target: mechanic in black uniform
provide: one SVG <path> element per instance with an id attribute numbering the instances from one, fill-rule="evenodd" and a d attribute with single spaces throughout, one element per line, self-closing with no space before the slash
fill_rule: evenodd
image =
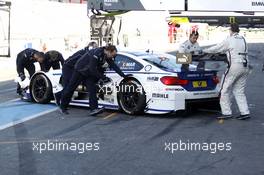
<path id="1" fill-rule="evenodd" d="M 20 52 L 17 56 L 16 62 L 16 66 L 17 72 L 22 81 L 24 81 L 26 77 L 25 74 L 24 69 L 26 69 L 31 77 L 35 72 L 35 67 L 34 63 L 39 61 L 40 65 L 43 63 L 44 59 L 44 53 L 38 51 L 30 48 L 28 48 Z M 22 91 L 20 86 L 18 83 L 17 90 L 17 92 L 20 96 L 22 92 Z"/>
<path id="2" fill-rule="evenodd" d="M 53 70 L 60 69 L 60 64 L 63 65 L 64 63 L 64 59 L 61 53 L 55 50 L 51 50 L 51 51 L 46 52 L 44 57 L 45 57 L 44 61 L 41 65 L 41 70 L 45 72 L 47 72 L 51 69 L 49 68 L 53 68 Z"/>
<path id="3" fill-rule="evenodd" d="M 89 51 L 91 49 L 98 48 L 98 44 L 94 41 L 90 42 L 89 41 L 88 47 Z"/>
<path id="4" fill-rule="evenodd" d="M 104 108 L 98 109 L 98 103 L 96 95 L 96 84 L 100 79 L 104 82 L 108 82 L 111 80 L 103 74 L 109 66 L 117 73 L 124 78 L 128 76 L 123 73 L 118 66 L 114 63 L 114 59 L 117 53 L 116 47 L 112 45 L 108 45 L 110 46 L 96 48 L 89 51 L 79 59 L 75 65 L 73 74 L 68 86 L 66 88 L 62 95 L 60 109 L 63 114 L 69 114 L 67 110 L 68 105 L 75 90 L 83 80 L 89 92 L 89 102 L 91 111 L 90 115 L 93 116 L 103 112 Z"/>
<path id="5" fill-rule="evenodd" d="M 91 49 L 96 48 L 97 48 L 97 46 L 96 42 L 90 42 L 87 47 L 84 48 L 78 51 L 71 56 L 66 60 L 65 60 L 64 64 L 62 68 L 62 80 L 63 90 L 59 92 L 55 93 L 55 101 L 57 105 L 60 105 L 61 97 L 65 89 L 68 85 L 70 81 L 74 71 L 74 66 L 79 59 L 87 52 Z"/>

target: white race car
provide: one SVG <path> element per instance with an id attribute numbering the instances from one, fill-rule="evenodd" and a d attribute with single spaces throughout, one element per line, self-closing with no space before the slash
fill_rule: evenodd
<path id="1" fill-rule="evenodd" d="M 198 71 L 194 65 L 190 65 L 189 71 L 182 71 L 182 64 L 176 64 L 176 57 L 172 55 L 163 53 L 132 52 L 126 51 L 119 52 L 115 59 L 116 63 L 125 74 L 132 74 L 131 77 L 124 79 L 117 74 L 112 70 L 107 70 L 105 75 L 113 81 L 103 86 L 98 86 L 99 107 L 104 107 L 107 109 L 121 110 L 128 114 L 137 114 L 142 112 L 154 114 L 161 114 L 174 112 L 180 110 L 186 110 L 186 103 L 198 102 L 204 102 L 213 101 L 218 103 L 219 99 L 219 81 L 217 75 L 217 71 L 206 70 Z M 38 103 L 48 103 L 54 99 L 52 94 L 62 90 L 61 79 L 61 70 L 53 70 L 47 73 L 39 71 L 34 74 L 31 79 L 25 95 L 28 99 Z M 84 85 L 80 85 L 76 90 L 72 98 L 71 105 L 84 106 L 89 107 L 88 99 L 89 95 Z"/>

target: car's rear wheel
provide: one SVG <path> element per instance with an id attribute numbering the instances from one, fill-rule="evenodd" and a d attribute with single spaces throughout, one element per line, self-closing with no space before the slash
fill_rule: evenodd
<path id="1" fill-rule="evenodd" d="M 118 102 L 121 109 L 126 113 L 131 115 L 135 114 L 139 114 L 143 112 L 146 106 L 146 96 L 143 88 L 140 83 L 136 80 L 132 79 L 128 80 L 126 80 L 126 81 L 120 84 L 119 89 L 120 87 L 118 94 L 117 92 L 118 98 Z"/>
<path id="2" fill-rule="evenodd" d="M 50 80 L 43 74 L 38 74 L 32 78 L 31 83 L 30 93 L 33 100 L 34 101 L 38 103 L 44 103 L 42 104 L 49 103 L 51 101 L 52 97 L 52 86 Z"/>

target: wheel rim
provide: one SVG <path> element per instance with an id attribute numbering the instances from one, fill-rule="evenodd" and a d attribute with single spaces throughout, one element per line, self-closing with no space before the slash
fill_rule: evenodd
<path id="1" fill-rule="evenodd" d="M 128 90 L 126 87 L 125 92 L 122 93 L 122 101 L 123 105 L 125 108 L 130 110 L 136 108 L 140 98 L 139 98 L 141 94 L 139 94 L 141 93 L 136 91 L 132 92 L 129 92 L 129 88 Z M 134 84 L 131 85 L 135 86 L 136 88 L 138 87 Z"/>
<path id="2" fill-rule="evenodd" d="M 123 95 L 123 100 L 125 107 L 132 109 L 135 108 L 138 102 L 139 97 L 138 93 L 127 93 Z"/>
<path id="3" fill-rule="evenodd" d="M 35 100 L 39 100 L 43 98 L 47 91 L 47 83 L 44 78 L 40 77 L 41 78 L 37 78 L 35 81 L 33 88 L 33 95 Z"/>

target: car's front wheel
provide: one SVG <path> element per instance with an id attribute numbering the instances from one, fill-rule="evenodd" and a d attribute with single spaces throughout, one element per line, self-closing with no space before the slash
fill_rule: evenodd
<path id="1" fill-rule="evenodd" d="M 52 86 L 50 80 L 43 74 L 38 74 L 32 78 L 31 83 L 30 93 L 33 100 L 34 101 L 38 103 L 43 103 L 41 104 L 49 103 L 51 101 L 52 97 Z"/>
<path id="2" fill-rule="evenodd" d="M 126 81 L 121 83 L 119 87 L 118 98 L 118 102 L 121 109 L 126 113 L 131 115 L 136 114 L 142 113 L 144 110 L 146 106 L 146 96 L 143 88 L 139 82 L 136 80 L 132 79 L 130 80 L 126 80 Z"/>

